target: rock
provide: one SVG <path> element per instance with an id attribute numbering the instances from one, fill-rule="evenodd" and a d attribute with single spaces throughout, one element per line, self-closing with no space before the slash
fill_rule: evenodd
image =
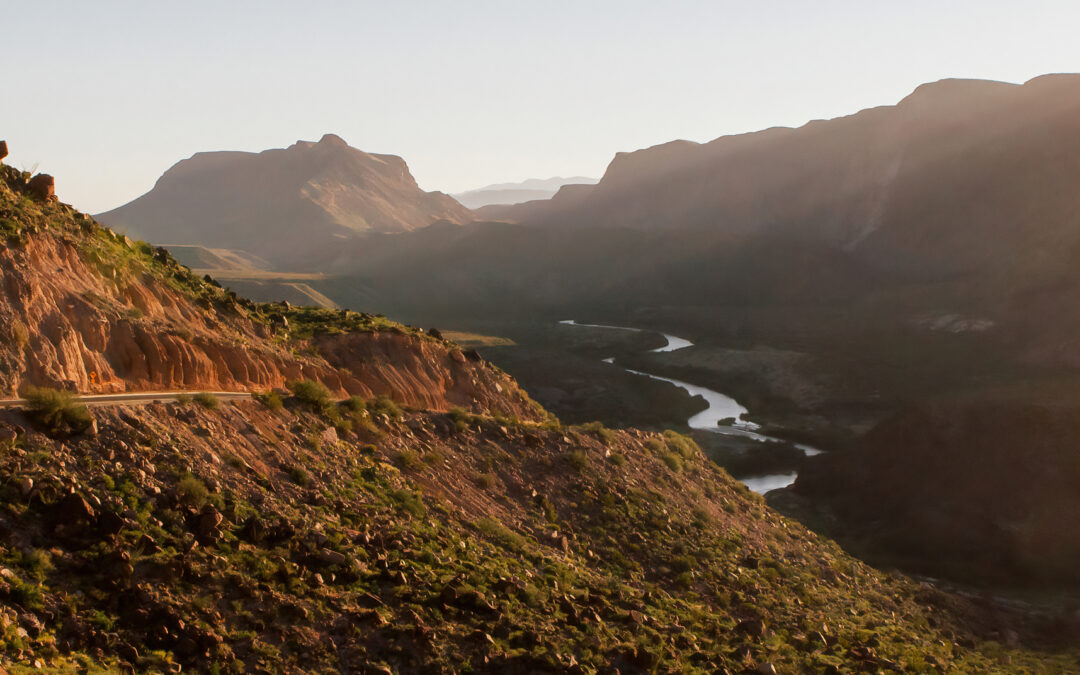
<path id="1" fill-rule="evenodd" d="M 28 182 L 27 187 L 32 196 L 41 200 L 50 200 L 55 198 L 55 182 L 54 177 L 48 174 L 37 174 Z"/>
<path id="2" fill-rule="evenodd" d="M 736 626 L 736 630 L 751 636 L 758 637 L 764 635 L 766 628 L 766 624 L 760 619 L 749 619 L 742 621 Z"/>
<path id="3" fill-rule="evenodd" d="M 319 558 L 321 562 L 327 565 L 336 566 L 344 565 L 347 561 L 347 557 L 343 554 L 339 552 L 324 548 L 319 551 Z"/>
<path id="4" fill-rule="evenodd" d="M 763 663 L 758 665 L 754 671 L 762 675 L 776 675 L 777 671 L 775 667 L 770 663 Z"/>
<path id="5" fill-rule="evenodd" d="M 72 492 L 66 496 L 57 503 L 54 508 L 54 512 L 59 523 L 88 523 L 92 521 L 96 515 L 94 510 L 87 501 L 81 496 Z"/>
<path id="6" fill-rule="evenodd" d="M 8 154 L 8 147 L 6 141 L 0 141 L 0 160 L 4 159 Z"/>
<path id="7" fill-rule="evenodd" d="M 97 528 L 100 533 L 104 535 L 110 535 L 119 533 L 126 524 L 124 518 L 115 512 L 110 510 L 105 510 L 97 517 Z"/>
<path id="8" fill-rule="evenodd" d="M 201 511 L 196 522 L 195 532 L 198 537 L 203 540 L 212 540 L 217 538 L 220 534 L 218 528 L 224 519 L 223 515 L 213 506 L 208 504 Z"/>

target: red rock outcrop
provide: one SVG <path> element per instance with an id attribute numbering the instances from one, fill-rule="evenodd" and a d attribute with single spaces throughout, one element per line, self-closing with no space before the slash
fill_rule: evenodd
<path id="1" fill-rule="evenodd" d="M 0 247 L 0 387 L 10 393 L 24 384 L 58 386 L 85 393 L 187 390 L 257 391 L 283 386 L 288 379 L 318 379 L 338 394 L 389 395 L 403 404 L 440 411 L 456 406 L 477 410 L 486 409 L 528 418 L 537 416 L 536 407 L 511 378 L 488 364 L 467 359 L 455 345 L 432 337 L 393 330 L 316 337 L 309 341 L 281 340 L 260 316 L 226 294 L 216 301 L 193 297 L 170 282 L 183 269 L 168 261 L 149 268 L 124 264 L 123 257 L 139 258 L 139 245 L 100 232 L 90 219 L 53 202 L 40 205 L 39 214 L 20 214 L 12 188 L 1 184 L 0 207 L 25 222 L 30 235 Z M 63 228 L 48 224 L 64 219 L 80 226 Z M 111 244 L 109 250 L 100 250 L 102 240 Z"/>

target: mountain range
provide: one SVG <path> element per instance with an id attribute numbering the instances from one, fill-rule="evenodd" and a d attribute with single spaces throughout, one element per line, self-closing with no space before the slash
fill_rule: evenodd
<path id="1" fill-rule="evenodd" d="M 65 672 L 568 672 L 905 671 L 1075 670 L 1076 621 L 949 592 L 864 565 L 836 545 L 773 511 L 709 460 L 681 434 L 564 425 L 529 398 L 510 376 L 446 338 L 365 312 L 252 302 L 190 271 L 164 250 L 114 232 L 34 187 L 31 175 L 0 165 L 0 220 L 5 291 L 0 297 L 0 384 L 21 394 L 0 409 L 0 565 L 0 661 L 5 669 Z M 86 399 L 93 393 L 126 393 L 122 400 Z"/>

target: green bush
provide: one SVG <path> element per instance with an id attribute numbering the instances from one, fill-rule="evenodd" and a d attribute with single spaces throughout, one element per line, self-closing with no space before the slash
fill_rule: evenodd
<path id="1" fill-rule="evenodd" d="M 687 436 L 671 430 L 664 431 L 664 438 L 669 448 L 673 451 L 679 454 L 682 459 L 691 459 L 701 453 L 700 448 L 693 439 Z"/>
<path id="2" fill-rule="evenodd" d="M 209 410 L 217 410 L 220 406 L 220 399 L 212 393 L 206 392 L 199 392 L 192 397 L 194 401 L 203 407 Z"/>
<path id="3" fill-rule="evenodd" d="M 306 407 L 314 411 L 322 411 L 328 408 L 332 400 L 332 395 L 328 388 L 320 382 L 312 380 L 287 381 L 287 386 L 296 398 Z"/>
<path id="4" fill-rule="evenodd" d="M 682 458 L 678 453 L 672 452 L 667 452 L 662 455 L 662 459 L 669 469 L 675 472 L 681 472 L 683 468 L 683 463 Z"/>
<path id="5" fill-rule="evenodd" d="M 280 410 L 283 406 L 283 401 L 279 393 L 273 390 L 262 393 L 253 393 L 251 397 L 271 410 Z"/>
<path id="6" fill-rule="evenodd" d="M 81 433 L 91 426 L 93 419 L 86 406 L 78 403 L 74 394 L 70 392 L 51 388 L 27 386 L 22 390 L 21 395 L 26 401 L 30 417 L 48 433 Z"/>
<path id="7" fill-rule="evenodd" d="M 615 439 L 615 434 L 612 430 L 605 428 L 602 422 L 594 421 L 581 426 L 586 432 L 590 433 L 600 440 L 606 445 L 613 443 Z"/>
<path id="8" fill-rule="evenodd" d="M 301 487 L 307 487 L 311 484 L 312 480 L 309 473 L 302 467 L 298 466 L 293 466 L 289 468 L 288 473 L 291 480 L 297 485 Z"/>
<path id="9" fill-rule="evenodd" d="M 624 454 L 618 453 L 613 453 L 607 457 L 608 462 L 617 467 L 621 467 L 626 465 L 627 460 Z"/>
<path id="10" fill-rule="evenodd" d="M 189 473 L 182 476 L 177 482 L 175 489 L 177 497 L 181 503 L 197 508 L 205 504 L 209 494 L 209 491 L 204 483 L 192 474 Z"/>
<path id="11" fill-rule="evenodd" d="M 565 457 L 568 464 L 577 471 L 582 471 L 588 464 L 588 456 L 584 451 L 579 449 L 568 452 Z"/>
<path id="12" fill-rule="evenodd" d="M 376 397 L 368 401 L 366 405 L 369 412 L 374 416 L 381 415 L 385 415 L 393 420 L 400 419 L 404 414 L 400 406 L 389 396 L 384 394 Z"/>
<path id="13" fill-rule="evenodd" d="M 416 469 L 420 464 L 420 459 L 418 454 L 414 450 L 406 449 L 400 452 L 396 457 L 396 462 L 399 467 L 406 469 Z"/>
<path id="14" fill-rule="evenodd" d="M 354 395 L 341 402 L 341 407 L 349 413 L 354 415 L 366 412 L 367 408 L 366 402 L 363 398 Z"/>

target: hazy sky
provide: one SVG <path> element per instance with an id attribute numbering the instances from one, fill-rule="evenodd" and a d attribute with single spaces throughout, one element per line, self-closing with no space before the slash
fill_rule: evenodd
<path id="1" fill-rule="evenodd" d="M 115 207 L 145 192 L 168 167 L 200 150 L 262 150 L 335 132 L 359 149 L 403 155 L 423 189 L 454 192 L 492 183 L 556 175 L 601 175 L 613 154 L 679 138 L 704 141 L 721 135 L 842 115 L 873 105 L 895 103 L 920 83 L 948 77 L 973 77 L 1020 82 L 1042 73 L 1080 71 L 1080 4 L 1073 0 L 886 0 L 684 1 L 635 0 L 396 2 L 103 1 L 0 2 L 4 62 L 0 86 L 0 134 L 12 148 L 11 165 L 54 173 L 60 198 L 92 213 Z"/>

